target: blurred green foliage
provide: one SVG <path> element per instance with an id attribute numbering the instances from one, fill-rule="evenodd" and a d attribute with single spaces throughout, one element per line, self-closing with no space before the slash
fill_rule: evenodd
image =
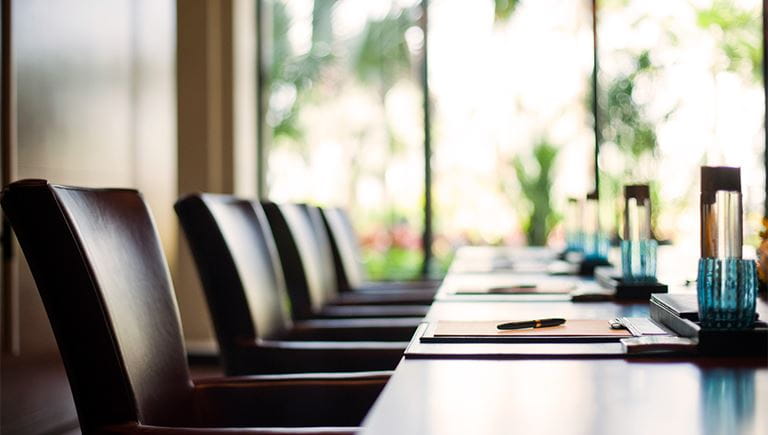
<path id="1" fill-rule="evenodd" d="M 411 56 L 405 36 L 406 31 L 415 24 L 414 14 L 410 9 L 391 10 L 385 17 L 368 21 L 362 33 L 359 44 L 353 53 L 352 68 L 356 78 L 361 84 L 376 87 L 381 107 L 386 107 L 386 97 L 391 88 L 399 81 L 410 76 L 411 64 Z M 388 118 L 384 116 L 383 121 L 386 131 L 390 155 L 403 151 L 405 146 L 399 139 L 391 126 Z M 382 165 L 382 178 L 387 165 Z"/>
<path id="2" fill-rule="evenodd" d="M 559 147 L 552 145 L 547 139 L 541 139 L 534 145 L 530 156 L 524 158 L 517 154 L 511 161 L 522 197 L 518 207 L 521 216 L 522 228 L 526 236 L 527 243 L 532 246 L 542 246 L 546 244 L 549 234 L 560 219 L 560 215 L 554 210 L 551 201 L 551 192 L 554 180 L 554 165 L 559 151 Z M 494 0 L 494 18 L 496 23 L 508 22 L 514 14 L 520 2 L 519 0 Z M 506 189 L 502 179 L 502 190 L 507 191 L 512 189 Z"/>
<path id="3" fill-rule="evenodd" d="M 519 0 L 494 0 L 494 14 L 496 22 L 504 22 L 510 19 L 514 13 L 519 2 Z"/>
<path id="4" fill-rule="evenodd" d="M 623 185 L 633 183 L 647 183 L 655 178 L 653 172 L 658 147 L 655 123 L 647 118 L 644 105 L 638 103 L 635 93 L 636 81 L 642 76 L 652 76 L 657 70 L 652 61 L 650 51 L 644 50 L 634 56 L 631 70 L 627 73 L 616 76 L 608 84 L 599 99 L 598 105 L 601 116 L 600 134 L 603 140 L 601 147 L 614 146 L 624 158 L 622 166 L 609 168 L 600 166 L 600 196 L 604 203 L 611 204 L 611 226 L 617 237 L 621 221 L 622 207 L 618 205 L 623 200 Z M 656 185 L 650 182 L 652 207 L 654 211 L 652 218 L 652 228 L 656 224 L 661 206 L 658 201 L 659 197 Z"/>
<path id="5" fill-rule="evenodd" d="M 382 96 L 399 80 L 410 73 L 411 58 L 405 35 L 406 31 L 415 23 L 408 10 L 391 11 L 391 12 L 381 19 L 368 21 L 363 31 L 361 40 L 356 50 L 352 61 L 353 69 L 357 78 L 364 84 L 375 86 L 381 92 Z"/>
<path id="6" fill-rule="evenodd" d="M 267 122 L 271 129 L 272 140 L 294 148 L 306 158 L 308 144 L 305 138 L 305 128 L 301 121 L 301 112 L 310 102 L 333 98 L 354 80 L 375 90 L 382 108 L 386 105 L 386 94 L 400 80 L 410 77 L 411 56 L 405 36 L 406 31 L 414 25 L 418 6 L 411 9 L 399 9 L 395 7 L 384 17 L 369 19 L 358 37 L 340 39 L 335 35 L 333 25 L 333 10 L 338 0 L 313 0 L 311 47 L 306 53 L 297 54 L 288 37 L 294 22 L 285 2 L 281 0 L 266 0 L 266 9 L 272 18 L 267 67 L 264 86 L 268 100 Z M 420 272 L 422 257 L 421 250 L 402 246 L 390 246 L 376 250 L 367 249 L 367 267 L 372 277 L 402 279 L 416 277 Z M 390 156 L 395 155 L 406 147 L 398 140 L 385 115 L 383 122 L 386 131 Z M 375 219 L 380 231 L 389 232 L 399 221 L 392 210 L 386 210 L 382 215 Z M 362 170 L 353 164 L 350 185 L 356 186 Z M 378 166 L 378 175 L 383 179 L 389 162 L 385 161 Z M 365 147 L 361 137 L 361 142 L 349 143 L 351 147 Z M 354 159 L 362 150 L 350 150 Z"/>
<path id="7" fill-rule="evenodd" d="M 421 252 L 407 249 L 400 247 L 391 247 L 383 251 L 369 250 L 364 251 L 364 261 L 369 278 L 376 280 L 403 280 L 412 279 L 420 274 L 422 258 Z"/>
<path id="8" fill-rule="evenodd" d="M 760 12 L 741 9 L 730 0 L 715 0 L 710 8 L 702 9 L 697 11 L 697 22 L 700 27 L 712 30 L 716 32 L 719 45 L 728 62 L 726 70 L 741 73 L 745 78 L 759 82 L 762 78 L 762 27 Z"/>
<path id="9" fill-rule="evenodd" d="M 657 141 L 654 124 L 646 119 L 644 115 L 644 108 L 637 103 L 634 95 L 636 79 L 643 74 L 651 74 L 654 69 L 651 62 L 650 54 L 647 50 L 642 52 L 635 58 L 633 70 L 627 75 L 621 75 L 612 80 L 607 87 L 602 107 L 602 136 L 605 141 L 614 143 L 624 153 L 636 159 L 646 153 L 655 153 L 657 146 Z"/>
<path id="10" fill-rule="evenodd" d="M 534 246 L 541 246 L 546 244 L 549 233 L 558 221 L 560 216 L 553 209 L 550 198 L 555 175 L 554 166 L 560 148 L 553 145 L 543 138 L 533 148 L 531 157 L 525 160 L 518 155 L 511 159 L 524 200 L 521 204 L 522 213 L 524 217 L 522 221 L 528 244 Z"/>
<path id="11" fill-rule="evenodd" d="M 272 19 L 270 55 L 268 65 L 269 71 L 265 78 L 265 87 L 270 97 L 270 101 L 267 120 L 272 129 L 272 136 L 276 138 L 283 137 L 291 140 L 286 142 L 301 147 L 305 146 L 303 139 L 304 135 L 298 120 L 302 105 L 310 96 L 313 85 L 324 69 L 335 60 L 331 48 L 332 44 L 331 11 L 336 0 L 315 0 L 313 8 L 313 22 L 312 45 L 308 53 L 296 55 L 287 36 L 293 23 L 285 5 L 281 0 L 272 0 L 268 4 Z M 279 103 L 274 101 L 274 97 L 283 95 Z"/>
<path id="12" fill-rule="evenodd" d="M 387 93 L 395 86 L 398 81 L 410 78 L 412 64 L 411 55 L 405 35 L 409 28 L 415 25 L 415 11 L 410 9 L 393 9 L 381 19 L 369 19 L 352 54 L 351 67 L 357 81 L 364 85 L 370 86 L 376 89 L 381 107 L 385 109 Z M 404 280 L 418 277 L 422 271 L 423 251 L 419 247 L 398 245 L 396 239 L 388 247 L 379 250 L 369 249 L 365 251 L 365 266 L 370 277 L 377 280 L 384 279 Z M 390 159 L 406 149 L 405 145 L 397 136 L 386 114 L 381 120 L 385 128 Z M 390 208 L 383 213 L 389 217 L 381 217 L 375 220 L 385 231 L 394 232 L 398 225 L 408 225 L 407 219 Z M 384 179 L 389 165 L 388 160 L 379 165 L 379 178 Z M 382 204 L 386 209 L 389 204 Z"/>
<path id="13" fill-rule="evenodd" d="M 599 102 L 601 125 L 602 146 L 615 146 L 624 158 L 623 167 L 601 167 L 601 199 L 622 198 L 622 185 L 631 182 L 646 182 L 656 178 L 654 171 L 658 148 L 656 129 L 674 114 L 674 107 L 657 119 L 650 119 L 643 104 L 637 103 L 636 86 L 641 80 L 652 81 L 654 76 L 663 66 L 654 65 L 652 48 L 634 54 L 631 71 L 612 78 L 601 91 Z M 762 39 L 761 16 L 759 11 L 745 10 L 730 0 L 714 0 L 709 8 L 695 10 L 696 25 L 712 31 L 725 61 L 714 66 L 713 75 L 722 70 L 738 73 L 747 81 L 759 82 L 762 78 Z M 651 184 L 654 229 L 662 210 L 676 212 L 684 209 L 690 195 L 662 202 L 656 184 Z M 599 2 L 600 7 L 627 7 L 630 2 L 618 0 L 609 1 L 603 0 Z M 668 28 L 666 34 L 669 43 L 675 45 L 679 40 L 673 28 Z M 616 211 L 614 217 L 616 230 L 620 221 L 620 208 L 614 207 Z M 704 162 L 705 155 L 691 157 Z M 696 187 L 692 179 L 690 192 Z"/>

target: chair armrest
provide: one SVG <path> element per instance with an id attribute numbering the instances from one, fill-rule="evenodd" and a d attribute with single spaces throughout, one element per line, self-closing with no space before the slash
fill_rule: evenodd
<path id="1" fill-rule="evenodd" d="M 339 295 L 328 303 L 335 305 L 429 305 L 433 302 L 435 295 L 435 291 L 431 290 L 426 291 L 422 290 L 388 290 L 386 291 L 353 291 L 337 294 Z"/>
<path id="2" fill-rule="evenodd" d="M 252 426 L 269 427 L 344 426 L 355 427 L 359 425 L 389 379 L 389 374 L 340 374 L 290 375 L 263 377 L 235 377 L 203 380 L 194 385 L 194 399 L 196 412 L 201 426 L 232 426 L 247 427 Z"/>
<path id="3" fill-rule="evenodd" d="M 362 319 L 329 319 L 309 320 L 296 322 L 290 330 L 280 337 L 280 340 L 301 341 L 410 341 L 418 325 L 422 322 L 422 318 L 366 318 Z"/>
<path id="4" fill-rule="evenodd" d="M 363 283 L 358 287 L 354 288 L 353 291 L 400 291 L 404 290 L 419 291 L 427 291 L 431 290 L 433 293 L 441 284 L 443 280 L 424 280 L 402 281 L 387 281 L 367 281 Z"/>
<path id="5" fill-rule="evenodd" d="M 202 427 L 168 427 L 141 425 L 134 423 L 128 423 L 120 425 L 114 425 L 100 428 L 94 432 L 105 435 L 120 435 L 135 434 L 158 435 L 272 435 L 351 435 L 357 433 L 359 428 L 349 427 L 333 427 L 283 428 L 248 428 L 226 427 L 225 428 L 213 427 L 208 428 Z"/>
<path id="6" fill-rule="evenodd" d="M 227 375 L 264 373 L 331 372 L 346 372 L 392 370 L 397 366 L 407 346 L 406 342 L 299 342 L 261 340 L 239 343 L 237 357 L 232 359 L 227 365 Z"/>

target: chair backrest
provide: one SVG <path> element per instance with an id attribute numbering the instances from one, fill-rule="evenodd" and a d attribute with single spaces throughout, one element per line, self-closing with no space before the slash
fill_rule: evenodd
<path id="1" fill-rule="evenodd" d="M 332 253 L 323 250 L 323 246 L 318 241 L 315 229 L 311 222 L 307 207 L 299 204 L 278 204 L 268 201 L 261 201 L 274 235 L 293 305 L 295 316 L 304 318 L 319 310 L 330 300 L 336 297 L 337 285 L 332 264 L 324 262 Z M 330 264 L 331 270 L 325 267 Z"/>
<path id="2" fill-rule="evenodd" d="M 149 425 L 188 425 L 193 418 L 192 389 L 177 306 L 167 265 L 151 215 L 139 192 L 126 189 L 90 189 L 52 185 L 43 180 L 25 180 L 12 184 L 4 190 L 1 203 L 17 236 L 43 301 L 65 365 L 83 431 L 90 432 L 101 426 L 132 421 Z"/>
<path id="3" fill-rule="evenodd" d="M 304 211 L 311 226 L 315 244 L 314 247 L 317 253 L 316 260 L 323 273 L 323 285 L 326 290 L 327 297 L 335 298 L 340 290 L 334 262 L 333 250 L 328 232 L 325 226 L 320 208 L 319 207 L 306 204 L 297 205 Z"/>
<path id="4" fill-rule="evenodd" d="M 367 276 L 362 261 L 362 255 L 359 242 L 352 223 L 344 209 L 337 207 L 326 207 L 321 209 L 322 215 L 329 237 L 332 249 L 339 291 L 347 291 L 361 287 L 366 280 Z"/>
<path id="5" fill-rule="evenodd" d="M 190 246 L 204 290 L 225 366 L 230 367 L 237 365 L 238 341 L 274 337 L 292 326 L 282 272 L 273 239 L 262 208 L 258 203 L 228 195 L 210 194 L 190 194 L 175 203 L 175 209 Z"/>

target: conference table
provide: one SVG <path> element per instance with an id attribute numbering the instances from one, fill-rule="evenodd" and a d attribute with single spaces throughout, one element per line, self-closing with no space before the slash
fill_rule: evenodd
<path id="1" fill-rule="evenodd" d="M 565 343 L 510 343 L 486 345 L 458 343 L 430 343 L 431 354 L 405 356 L 363 423 L 362 434 L 768 434 L 768 355 L 744 357 L 708 357 L 691 354 L 616 355 L 616 343 L 591 343 L 576 345 Z M 543 249 L 461 248 L 425 319 L 425 325 L 438 321 L 472 321 L 558 317 L 577 319 L 610 319 L 616 317 L 648 317 L 648 301 L 623 302 L 619 301 L 573 302 L 566 298 L 547 295 L 458 295 L 450 289 L 475 281 L 487 283 L 507 279 L 514 273 L 508 266 L 513 263 L 524 265 L 522 274 L 540 273 L 535 263 L 547 264 L 554 261 L 554 253 Z M 457 355 L 468 346 L 514 348 L 520 351 L 498 356 L 481 350 L 475 355 Z M 695 292 L 695 287 L 676 280 L 670 287 L 670 293 Z M 768 304 L 759 298 L 757 308 L 761 319 L 768 318 Z M 420 327 L 409 347 L 419 346 Z M 597 285 L 589 280 L 581 280 L 584 286 Z"/>

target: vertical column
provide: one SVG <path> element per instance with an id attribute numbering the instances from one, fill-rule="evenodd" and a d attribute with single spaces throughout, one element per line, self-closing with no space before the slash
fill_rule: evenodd
<path id="1" fill-rule="evenodd" d="M 234 129 L 233 112 L 233 0 L 177 1 L 177 27 L 178 195 L 193 192 L 233 193 L 235 185 Z M 210 322 L 200 320 L 209 318 L 194 265 L 184 237 L 179 237 L 179 256 L 175 278 L 181 314 L 184 322 L 186 339 L 193 342 L 209 340 L 213 337 Z"/>
<path id="2" fill-rule="evenodd" d="M 4 187 L 16 178 L 16 105 L 16 93 L 12 44 L 12 0 L 2 0 L 0 14 L 0 33 L 2 40 L 0 44 L 1 55 L 0 72 L 2 76 L 0 87 L 0 94 L 2 101 L 0 108 L 0 140 L 2 148 L 1 158 L 1 182 Z M 17 280 L 18 274 L 17 257 L 14 252 L 13 240 L 10 224 L 3 215 L 2 222 L 2 302 L 1 323 L 2 343 L 2 352 L 14 355 L 19 354 L 19 293 Z"/>
<path id="3" fill-rule="evenodd" d="M 177 12 L 177 31 L 178 129 L 179 193 L 203 190 L 221 192 L 232 192 L 234 187 L 233 166 L 233 104 L 232 4 L 231 0 L 207 0 L 192 2 L 179 2 Z"/>
<path id="4" fill-rule="evenodd" d="M 259 2 L 252 0 L 234 0 L 232 12 L 233 16 L 233 85 L 232 89 L 234 109 L 234 164 L 235 180 L 234 191 L 239 195 L 250 197 L 256 197 L 259 183 L 257 173 L 258 159 L 258 135 L 261 130 L 258 118 L 257 61 L 258 47 L 258 38 L 256 20 L 256 10 Z"/>

